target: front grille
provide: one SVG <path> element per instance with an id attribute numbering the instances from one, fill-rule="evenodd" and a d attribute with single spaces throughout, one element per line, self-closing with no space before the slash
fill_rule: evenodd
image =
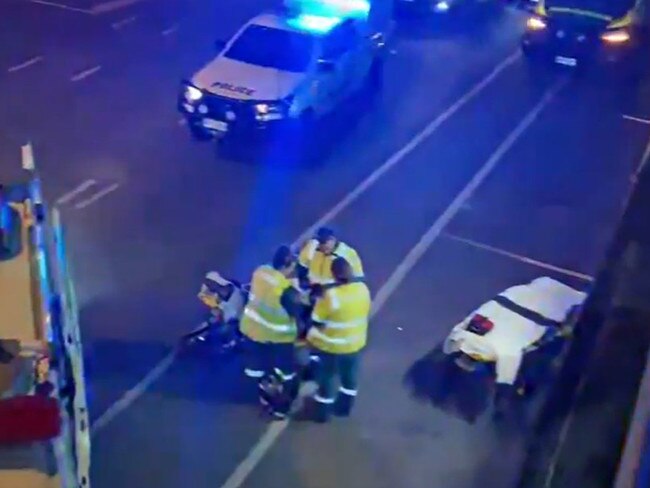
<path id="1" fill-rule="evenodd" d="M 243 101 L 235 100 L 211 94 L 205 96 L 204 102 L 208 109 L 208 113 L 211 117 L 226 121 L 227 120 L 231 120 L 234 116 L 236 120 L 251 118 L 253 115 L 252 104 L 247 101 Z"/>

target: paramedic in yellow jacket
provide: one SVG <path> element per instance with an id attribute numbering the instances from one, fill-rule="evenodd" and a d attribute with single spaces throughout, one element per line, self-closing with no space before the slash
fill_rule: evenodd
<path id="1" fill-rule="evenodd" d="M 298 277 L 303 288 L 307 288 L 311 285 L 329 285 L 335 282 L 331 272 L 332 262 L 338 257 L 344 258 L 350 265 L 355 277 L 360 278 L 364 276 L 363 267 L 358 254 L 352 247 L 339 240 L 331 229 L 322 227 L 317 232 L 313 239 L 309 240 L 302 248 L 299 255 Z"/>
<path id="2" fill-rule="evenodd" d="M 271 264 L 258 267 L 253 274 L 248 302 L 244 310 L 240 328 L 242 333 L 248 339 L 245 375 L 259 381 L 260 402 L 266 407 L 275 418 L 285 418 L 298 389 L 294 350 L 294 344 L 298 336 L 297 319 L 301 313 L 299 292 L 293 286 L 291 281 L 295 273 L 295 257 L 289 246 L 281 246 L 275 253 Z"/>
<path id="3" fill-rule="evenodd" d="M 319 355 L 321 360 L 317 372 L 318 391 L 314 397 L 316 410 L 314 419 L 319 422 L 326 422 L 332 413 L 341 416 L 349 416 L 357 394 L 358 372 L 361 351 L 366 347 L 369 316 L 371 308 L 371 298 L 369 290 L 365 283 L 355 277 L 352 267 L 345 258 L 336 258 L 331 264 L 331 271 L 336 284 L 324 290 L 322 296 L 318 298 L 311 317 L 312 325 L 307 336 L 308 343 Z M 335 381 L 338 375 L 340 386 L 337 393 L 335 389 Z"/>

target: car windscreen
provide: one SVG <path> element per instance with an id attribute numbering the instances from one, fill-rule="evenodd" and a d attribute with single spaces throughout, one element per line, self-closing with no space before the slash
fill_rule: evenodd
<path id="1" fill-rule="evenodd" d="M 634 6 L 636 0 L 548 0 L 544 3 L 551 12 L 553 8 L 579 10 L 616 18 L 624 17 Z"/>
<path id="2" fill-rule="evenodd" d="M 229 48 L 224 55 L 227 58 L 254 65 L 291 72 L 301 72 L 305 71 L 311 59 L 314 48 L 314 38 L 310 35 L 292 31 L 278 29 L 257 25 L 251 25 L 245 29 Z"/>

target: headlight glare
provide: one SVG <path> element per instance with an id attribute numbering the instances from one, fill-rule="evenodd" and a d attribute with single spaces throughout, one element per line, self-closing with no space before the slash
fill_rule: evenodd
<path id="1" fill-rule="evenodd" d="M 258 114 L 260 115 L 264 115 L 269 113 L 271 108 L 268 104 L 264 103 L 260 103 L 255 105 L 255 109 Z"/>
<path id="2" fill-rule="evenodd" d="M 617 29 L 619 30 L 614 30 L 606 32 L 602 34 L 601 39 L 607 43 L 616 44 L 624 43 L 630 40 L 630 36 L 627 30 L 623 29 Z"/>
<path id="3" fill-rule="evenodd" d="M 201 90 L 193 86 L 189 85 L 187 85 L 185 91 L 185 96 L 188 101 L 194 102 L 200 100 L 203 96 L 203 94 Z"/>
<path id="4" fill-rule="evenodd" d="M 541 18 L 536 16 L 533 16 L 528 18 L 526 26 L 527 26 L 528 30 L 538 31 L 546 28 L 546 22 L 542 19 Z"/>

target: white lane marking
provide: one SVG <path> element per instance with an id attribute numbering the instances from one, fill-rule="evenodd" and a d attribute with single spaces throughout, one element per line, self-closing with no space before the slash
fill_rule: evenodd
<path id="1" fill-rule="evenodd" d="M 81 81 L 82 80 L 96 73 L 102 69 L 101 65 L 97 65 L 93 67 L 92 67 L 74 75 L 70 78 L 70 81 L 75 82 Z"/>
<path id="2" fill-rule="evenodd" d="M 92 204 L 116 190 L 121 186 L 117 183 L 115 183 L 99 191 L 93 195 L 86 199 L 78 203 L 74 207 L 80 210 L 87 207 Z"/>
<path id="3" fill-rule="evenodd" d="M 92 179 L 88 179 L 83 182 L 73 189 L 65 193 L 55 201 L 57 205 L 62 205 L 68 203 L 78 195 L 84 192 L 93 186 L 96 185 L 96 181 Z"/>
<path id="4" fill-rule="evenodd" d="M 423 142 L 438 130 L 440 126 L 456 113 L 497 78 L 499 74 L 521 57 L 521 52 L 517 51 L 503 61 L 488 75 L 432 121 L 403 147 L 395 153 L 364 180 L 331 209 L 326 213 L 300 236 L 297 242 L 302 242 L 309 238 L 320 227 L 333 219 L 364 193 L 378 180 L 391 169 L 397 165 Z"/>
<path id="5" fill-rule="evenodd" d="M 623 115 L 622 117 L 627 120 L 636 122 L 648 125 L 650 125 L 650 119 L 648 119 L 632 116 L 627 115 Z"/>
<path id="6" fill-rule="evenodd" d="M 521 57 L 520 51 L 516 51 L 500 63 L 485 77 L 430 123 L 405 146 L 385 162 L 354 189 L 340 202 L 316 221 L 317 222 L 307 229 L 292 243 L 292 247 L 299 245 L 319 227 L 331 220 L 352 203 L 363 193 L 369 189 L 380 177 L 397 164 L 427 138 L 431 135 L 446 121 L 497 78 L 499 74 Z M 272 429 L 277 428 L 275 422 L 269 429 L 264 438 L 260 439 L 260 443 L 268 442 L 268 436 L 272 436 Z M 154 368 L 158 373 L 158 377 L 162 376 L 164 370 L 157 369 L 159 365 Z M 177 122 L 182 126 L 186 121 L 182 118 Z M 146 389 L 140 389 L 138 394 L 142 395 Z M 126 409 L 126 407 L 119 409 L 118 413 Z M 277 425 L 282 425 L 282 422 L 277 422 Z M 236 475 L 237 471 L 230 478 Z M 167 366 L 171 366 L 171 361 Z"/>
<path id="7" fill-rule="evenodd" d="M 112 0 L 93 6 L 88 13 L 92 13 L 94 15 L 98 15 L 104 13 L 106 13 L 125 8 L 141 2 L 145 0 Z"/>
<path id="8" fill-rule="evenodd" d="M 125 26 L 134 22 L 137 18 L 137 16 L 132 16 L 113 23 L 111 25 L 114 30 L 118 30 Z"/>
<path id="9" fill-rule="evenodd" d="M 585 281 L 592 282 L 594 278 L 586 274 L 578 272 L 565 268 L 560 267 L 505 250 L 469 239 L 464 238 L 450 233 L 444 233 L 443 236 L 460 243 L 479 249 L 510 258 L 517 261 L 546 270 L 552 271 Z"/>
<path id="10" fill-rule="evenodd" d="M 494 169 L 503 157 L 537 118 L 542 111 L 553 99 L 558 92 L 565 84 L 567 80 L 562 80 L 551 87 L 540 100 L 498 147 L 495 151 L 410 251 L 398 265 L 376 294 L 372 309 L 371 318 L 378 314 L 409 273 L 440 235 L 442 231 L 462 208 L 462 206 L 473 194 Z M 221 488 L 240 488 L 269 450 L 280 435 L 290 425 L 290 420 L 271 424 L 247 456 L 237 467 Z"/>
<path id="11" fill-rule="evenodd" d="M 53 7 L 76 12 L 87 14 L 91 14 L 91 11 L 89 10 L 73 7 L 67 5 L 49 1 L 43 0 L 28 0 L 32 3 Z"/>
<path id="12" fill-rule="evenodd" d="M 177 351 L 175 349 L 170 352 L 139 382 L 134 387 L 129 390 L 97 418 L 90 428 L 91 435 L 95 435 L 104 428 L 116 417 L 130 406 L 134 402 L 161 376 L 166 372 L 173 363 L 176 357 Z"/>
<path id="13" fill-rule="evenodd" d="M 12 66 L 7 69 L 8 73 L 14 73 L 24 69 L 40 62 L 44 59 L 42 56 L 35 56 L 19 64 Z"/>
<path id="14" fill-rule="evenodd" d="M 161 34 L 164 36 L 168 36 L 177 31 L 178 29 L 178 25 L 174 25 L 162 31 Z"/>
<path id="15" fill-rule="evenodd" d="M 29 171 L 35 171 L 35 161 L 34 159 L 33 148 L 30 142 L 21 146 L 21 165 L 24 170 Z"/>
<path id="16" fill-rule="evenodd" d="M 649 138 L 643 154 L 640 160 L 635 172 L 632 176 L 632 182 L 636 184 L 641 173 L 644 169 L 650 159 L 650 138 Z"/>

